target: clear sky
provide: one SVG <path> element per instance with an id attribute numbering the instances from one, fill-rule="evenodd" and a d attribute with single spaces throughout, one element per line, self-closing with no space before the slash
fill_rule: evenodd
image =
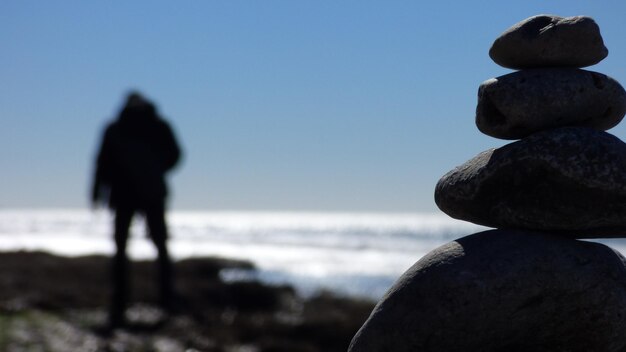
<path id="1" fill-rule="evenodd" d="M 487 52 L 494 39 L 512 24 L 536 14 L 587 15 L 597 19 L 610 54 L 603 62 L 588 69 L 605 73 L 626 85 L 626 0 L 463 1 L 256 1 L 56 1 L 4 0 L 0 2 L 0 208 L 49 207 L 86 207 L 95 151 L 104 125 L 114 118 L 128 89 L 137 88 L 157 103 L 163 116 L 172 122 L 186 154 L 182 165 L 170 178 L 174 209 L 370 211 L 436 211 L 432 193 L 437 180 L 445 173 L 485 149 L 508 143 L 481 134 L 474 125 L 477 88 L 482 81 L 511 72 L 492 63 Z M 626 122 L 610 131 L 622 139 L 626 138 Z"/>

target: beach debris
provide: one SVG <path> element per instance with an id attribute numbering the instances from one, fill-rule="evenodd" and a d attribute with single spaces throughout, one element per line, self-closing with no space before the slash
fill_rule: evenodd
<path id="1" fill-rule="evenodd" d="M 577 68 L 599 62 L 608 54 L 594 20 L 582 16 L 566 18 L 541 15 L 519 22 L 496 40 L 490 52 L 494 61 L 502 66 L 523 69 L 518 72 L 486 81 L 479 89 L 476 125 L 483 134 L 502 139 L 521 139 L 499 148 L 485 151 L 444 175 L 435 186 L 435 200 L 440 209 L 453 218 L 497 228 L 458 239 L 436 249 L 419 260 L 395 283 L 378 304 L 352 341 L 349 352 L 476 351 L 626 351 L 626 313 L 626 258 L 609 246 L 577 239 L 608 237 L 626 237 L 626 143 L 605 131 L 619 123 L 626 113 L 626 93 L 620 84 L 608 76 Z"/>

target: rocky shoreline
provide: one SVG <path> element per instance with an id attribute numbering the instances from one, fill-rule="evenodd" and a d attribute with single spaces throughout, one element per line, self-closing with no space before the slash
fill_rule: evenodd
<path id="1" fill-rule="evenodd" d="M 374 306 L 373 302 L 336 296 L 330 293 L 322 293 L 310 298 L 300 297 L 291 286 L 271 286 L 256 281 L 224 282 L 218 273 L 225 269 L 254 270 L 254 265 L 249 262 L 216 258 L 199 258 L 183 260 L 176 263 L 176 287 L 181 301 L 177 314 L 167 317 L 157 306 L 155 270 L 150 261 L 133 262 L 131 269 L 132 285 L 131 307 L 129 311 L 130 327 L 107 334 L 101 333 L 106 321 L 106 308 L 109 297 L 109 258 L 102 256 L 90 256 L 71 258 L 57 256 L 42 252 L 0 252 L 0 350 L 7 352 L 29 350 L 60 351 L 154 351 L 173 352 L 180 351 L 259 352 L 282 351 L 345 351 L 352 337 L 365 320 Z"/>

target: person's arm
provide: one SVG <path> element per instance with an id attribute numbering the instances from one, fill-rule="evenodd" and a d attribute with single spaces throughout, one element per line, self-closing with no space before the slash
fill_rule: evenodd
<path id="1" fill-rule="evenodd" d="M 163 122 L 162 136 L 163 140 L 163 162 L 164 170 L 166 171 L 170 170 L 176 166 L 180 160 L 182 154 L 181 149 L 179 145 L 172 129 L 167 123 Z"/>
<path id="2" fill-rule="evenodd" d="M 96 158 L 95 167 L 91 191 L 91 205 L 94 209 L 101 203 L 106 203 L 105 188 L 110 186 L 109 170 L 110 166 L 111 142 L 111 129 L 109 126 L 106 130 L 103 136 L 100 148 Z"/>

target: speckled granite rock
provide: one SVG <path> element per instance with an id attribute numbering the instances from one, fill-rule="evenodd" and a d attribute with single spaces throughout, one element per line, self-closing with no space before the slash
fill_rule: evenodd
<path id="1" fill-rule="evenodd" d="M 538 133 L 524 139 L 499 148 L 486 151 L 444 175 L 437 184 L 435 191 L 435 200 L 440 209 L 452 217 L 496 228 L 513 228 L 546 231 L 560 231 L 577 238 L 592 237 L 626 237 L 626 144 L 608 133 L 586 128 L 567 127 Z"/>
<path id="2" fill-rule="evenodd" d="M 626 266 L 622 256 L 605 245 L 543 234 L 493 230 L 465 237 L 440 247 L 423 257 L 398 280 L 378 304 L 369 318 L 352 341 L 349 352 L 482 351 L 621 351 L 626 344 Z"/>
<path id="3" fill-rule="evenodd" d="M 485 81 L 479 88 L 476 115 L 476 124 L 480 131 L 493 137 L 505 139 L 519 139 L 535 132 L 556 127 L 573 126 L 582 126 L 605 130 L 610 129 L 621 121 L 626 113 L 626 91 L 617 81 L 603 74 L 579 69 L 533 69 L 520 71 Z"/>
<path id="4" fill-rule="evenodd" d="M 522 21 L 511 27 L 495 40 L 489 52 L 490 57 L 499 65 L 509 68 L 517 69 L 543 67 L 584 67 L 598 63 L 608 55 L 608 50 L 605 46 L 598 26 L 592 18 L 584 16 L 564 17 L 545 15 L 537 15 Z"/>

